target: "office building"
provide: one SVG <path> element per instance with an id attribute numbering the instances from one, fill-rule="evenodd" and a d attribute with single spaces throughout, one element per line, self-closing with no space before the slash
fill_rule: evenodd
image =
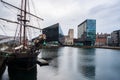
<path id="1" fill-rule="evenodd" d="M 64 40 L 62 40 L 64 36 L 60 26 L 59 23 L 57 23 L 55 24 L 50 26 L 43 29 L 42 33 L 46 35 L 46 42 L 50 42 L 54 44 L 60 43 L 60 44 L 64 43 L 62 41 Z"/>
<path id="2" fill-rule="evenodd" d="M 112 46 L 120 46 L 120 30 L 115 30 L 117 31 L 113 31 L 111 34 Z"/>
<path id="3" fill-rule="evenodd" d="M 82 44 L 83 42 L 83 46 L 93 46 L 95 44 L 96 36 L 96 20 L 90 19 L 88 19 L 86 20 L 80 24 L 78 26 L 78 38 L 81 42 Z"/>

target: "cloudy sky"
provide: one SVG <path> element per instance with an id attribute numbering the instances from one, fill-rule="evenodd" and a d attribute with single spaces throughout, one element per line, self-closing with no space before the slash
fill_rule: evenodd
<path id="1" fill-rule="evenodd" d="M 42 28 L 52 25 L 56 23 L 60 23 L 60 25 L 65 35 L 67 35 L 69 29 L 74 29 L 75 35 L 76 38 L 77 36 L 77 25 L 78 25 L 82 22 L 87 19 L 96 19 L 96 32 L 102 33 L 100 32 L 107 33 L 111 33 L 112 31 L 120 29 L 120 0 L 30 0 L 31 2 L 34 1 L 33 7 L 37 8 L 36 9 L 37 15 L 43 18 L 45 20 L 42 22 L 40 22 Z M 0 3 L 0 8 L 1 12 L 0 13 L 0 17 L 7 16 L 7 18 L 13 18 L 13 17 L 9 15 L 13 13 L 11 13 L 7 14 L 3 4 Z M 16 5 L 18 5 L 20 4 L 17 4 L 17 0 L 12 0 L 13 2 L 9 1 L 11 0 L 6 0 Z M 32 10 L 31 12 L 33 12 Z"/>

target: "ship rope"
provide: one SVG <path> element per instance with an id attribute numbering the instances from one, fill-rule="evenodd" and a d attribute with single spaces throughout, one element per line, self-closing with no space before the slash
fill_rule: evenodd
<path id="1" fill-rule="evenodd" d="M 27 28 L 28 34 L 29 39 L 32 39 L 31 30 L 30 28 Z M 30 7 L 29 0 L 28 1 L 28 12 L 30 12 Z M 31 17 L 32 16 L 28 15 L 28 20 L 31 21 Z"/>
<path id="2" fill-rule="evenodd" d="M 6 26 L 1 24 L 1 22 L 0 23 L 1 24 L 0 27 L 4 34 L 7 35 L 7 33 L 5 32 L 5 30 L 2 28 Z M 1 25 L 2 25 L 2 26 Z"/>
<path id="3" fill-rule="evenodd" d="M 17 13 L 12 9 L 8 7 L 8 6 L 3 3 L 3 6 L 8 9 L 11 13 L 15 15 L 18 14 L 19 10 L 18 9 Z M 15 37 L 19 36 L 20 33 L 18 33 L 18 25 L 19 27 L 18 23 L 17 26 L 14 36 L 14 45 L 13 46 L 16 44 L 15 41 L 17 38 Z M 7 35 L 7 34 L 4 30 L 5 35 Z M 7 29 L 8 31 L 8 28 Z M 2 28 L 2 30 L 3 30 L 3 29 Z M 9 30 L 10 30 L 10 29 L 9 28 Z"/>
<path id="4" fill-rule="evenodd" d="M 2 3 L 4 7 L 8 9 L 12 14 L 16 15 L 16 12 L 12 9 L 8 7 L 8 6 L 3 3 Z"/>
<path id="5" fill-rule="evenodd" d="M 36 15 L 37 15 L 36 8 L 35 10 L 35 5 L 33 0 L 29 0 L 31 1 L 28 0 L 28 8 L 28 12 L 30 12 L 30 3 L 31 3 L 33 10 L 35 14 Z M 36 36 L 36 30 L 28 28 L 27 31 L 28 29 L 28 35 L 31 40 L 32 38 L 32 36 Z M 31 19 L 31 15 L 28 15 L 28 18 L 30 22 L 31 20 L 31 24 L 34 25 L 33 23 L 37 23 L 38 27 L 40 28 L 40 23 L 38 22 L 40 22 L 36 17 L 35 20 Z M 40 30 L 40 31 L 41 31 L 42 30 Z"/>
<path id="6" fill-rule="evenodd" d="M 40 28 L 40 22 L 39 19 L 41 20 L 44 20 L 42 18 L 40 18 L 30 13 L 29 13 L 30 12 L 30 4 L 29 3 L 30 1 L 27 2 L 28 3 L 28 7 L 27 8 L 29 12 L 26 12 L 26 11 L 22 10 L 23 12 L 26 12 L 27 14 L 30 14 L 30 15 L 27 15 L 27 17 L 29 20 L 30 21 L 33 22 L 33 23 L 30 23 L 33 24 L 34 23 L 37 22 L 38 27 Z M 21 9 L 18 8 L 17 7 L 13 6 L 10 4 L 4 1 L 2 1 L 3 2 L 3 6 L 9 10 L 10 10 L 10 13 L 16 14 L 15 15 L 18 14 L 18 13 Z M 14 42 L 16 41 L 17 38 L 20 36 L 20 31 L 19 30 L 21 30 L 18 27 L 20 25 L 19 20 L 18 23 L 17 22 L 13 22 L 13 23 L 17 23 L 17 28 L 16 28 L 15 34 L 14 34 L 14 40 L 15 40 Z M 27 28 L 28 31 L 28 33 L 25 33 L 25 35 L 28 35 L 31 40 L 32 37 L 31 37 L 32 36 L 30 32 L 33 31 L 33 34 L 36 34 L 36 31 L 34 29 Z M 34 12 L 36 15 L 37 13 L 35 9 L 35 5 L 33 0 L 31 0 L 32 7 L 34 8 L 33 10 L 34 10 Z M 6 26 L 3 25 L 3 27 L 1 26 L 0 27 L 4 34 L 7 35 L 7 34 L 3 28 L 6 28 Z M 17 10 L 12 9 L 7 6 L 6 4 L 8 4 L 10 6 L 15 8 L 18 9 L 18 12 L 16 12 Z M 37 17 L 33 20 L 31 19 L 31 16 Z M 10 22 L 9 20 L 6 20 L 7 22 Z M 35 28 L 35 27 L 29 26 L 33 28 Z M 5 19 L 2 19 L 2 20 L 5 20 Z M 28 22 L 27 24 L 29 24 Z M 36 35 L 33 35 L 36 36 Z M 9 25 L 7 24 L 7 25 Z M 40 31 L 41 32 L 41 30 Z M 32 20 L 32 21 L 31 20 Z M 11 21 L 12 22 L 12 21 Z M 37 28 L 36 28 L 37 29 Z M 26 38 L 27 38 L 27 37 Z"/>
<path id="7" fill-rule="evenodd" d="M 18 24 L 15 32 L 14 40 L 14 44 L 16 44 L 15 41 L 17 36 L 18 28 L 19 25 Z M 18 35 L 19 37 L 19 32 Z"/>
<path id="8" fill-rule="evenodd" d="M 19 26 L 21 25 L 17 24 L 17 27 L 14 34 L 14 44 L 13 48 L 16 44 L 17 43 L 15 41 L 19 40 L 17 39 L 20 38 L 20 34 L 19 30 L 20 32 L 20 27 Z M 18 14 L 19 13 L 19 9 L 17 13 Z M 18 20 L 18 22 L 19 22 L 19 21 Z M 20 44 L 19 43 L 19 45 L 20 45 Z"/>
<path id="9" fill-rule="evenodd" d="M 6 26 L 4 25 L 0 22 L 0 24 L 1 24 L 0 27 L 3 32 L 7 36 L 8 36 L 7 33 L 5 32 Z M 8 38 L 9 40 L 11 40 Z M 1 25 L 2 25 L 2 26 Z"/>
<path id="10" fill-rule="evenodd" d="M 37 15 L 36 9 L 35 8 L 35 4 L 33 0 L 31 0 L 32 5 L 34 9 L 35 15 Z M 36 20 L 38 24 L 38 25 L 40 29 L 40 24 L 38 19 L 36 17 Z"/>
<path id="11" fill-rule="evenodd" d="M 27 28 L 28 33 L 29 37 L 29 39 L 32 39 L 31 32 L 29 28 Z"/>

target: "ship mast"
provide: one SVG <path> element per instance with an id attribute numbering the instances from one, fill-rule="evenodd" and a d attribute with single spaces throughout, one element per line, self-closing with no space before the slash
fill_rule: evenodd
<path id="1" fill-rule="evenodd" d="M 23 29 L 24 27 L 23 32 L 23 47 L 24 49 L 26 45 L 27 47 L 26 38 L 26 25 L 25 27 L 26 23 L 26 20 L 27 22 L 26 17 L 26 10 L 27 4 L 27 0 L 23 0 L 25 1 L 24 4 L 24 18 L 23 22 L 24 24 Z"/>
<path id="2" fill-rule="evenodd" d="M 28 20 L 27 19 L 27 14 L 28 14 L 39 19 L 43 21 L 43 19 L 35 15 L 28 12 L 27 11 L 27 4 L 28 0 L 21 0 L 21 8 L 15 6 L 9 3 L 4 1 L 5 0 L 0 0 L 2 2 L 5 4 L 6 4 L 12 7 L 21 11 L 20 13 L 21 14 L 17 16 L 19 16 L 18 20 L 19 22 L 9 20 L 1 18 L 0 19 L 1 20 L 2 20 L 13 23 L 18 24 L 20 24 L 20 44 L 21 46 L 22 38 L 21 40 L 22 36 L 22 32 L 23 34 L 23 48 L 24 50 L 27 45 L 26 40 L 27 42 L 26 31 L 26 27 L 29 27 L 37 29 L 42 30 L 42 29 L 29 25 L 26 24 Z"/>
<path id="3" fill-rule="evenodd" d="M 24 10 L 11 4 L 7 2 L 6 2 L 3 0 L 1 0 L 1 2 L 10 6 L 16 9 L 21 10 L 24 12 L 25 12 Z M 27 15 L 28 14 L 39 19 L 43 21 L 44 19 L 41 18 L 33 14 L 26 11 Z"/>
<path id="4" fill-rule="evenodd" d="M 23 18 L 22 14 L 23 16 L 23 10 L 22 12 L 23 6 L 23 0 L 21 0 L 21 11 L 20 15 L 18 15 L 20 18 L 20 46 L 21 44 L 22 38 L 21 40 L 22 34 L 22 16 Z"/>

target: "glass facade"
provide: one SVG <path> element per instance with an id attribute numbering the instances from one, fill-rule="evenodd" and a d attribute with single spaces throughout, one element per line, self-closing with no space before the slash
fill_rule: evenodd
<path id="1" fill-rule="evenodd" d="M 62 42 L 59 40 L 63 37 L 63 33 L 59 24 L 58 22 L 57 24 L 55 24 L 43 29 L 43 34 L 47 35 L 46 36 L 46 41 L 49 42 L 57 42 L 55 41 Z"/>
<path id="2" fill-rule="evenodd" d="M 96 36 L 96 20 L 90 19 L 85 20 L 83 23 L 82 22 L 79 26 L 78 24 L 78 39 L 80 39 L 80 40 L 84 45 L 93 46 L 95 44 Z"/>
<path id="3" fill-rule="evenodd" d="M 93 46 L 94 42 L 95 44 L 96 36 L 96 20 L 87 20 L 87 28 L 86 26 L 87 30 L 86 28 L 87 37 L 88 41 L 91 41 Z"/>
<path id="4" fill-rule="evenodd" d="M 63 32 L 60 26 L 60 24 L 58 28 L 59 30 L 59 38 L 63 37 Z"/>

